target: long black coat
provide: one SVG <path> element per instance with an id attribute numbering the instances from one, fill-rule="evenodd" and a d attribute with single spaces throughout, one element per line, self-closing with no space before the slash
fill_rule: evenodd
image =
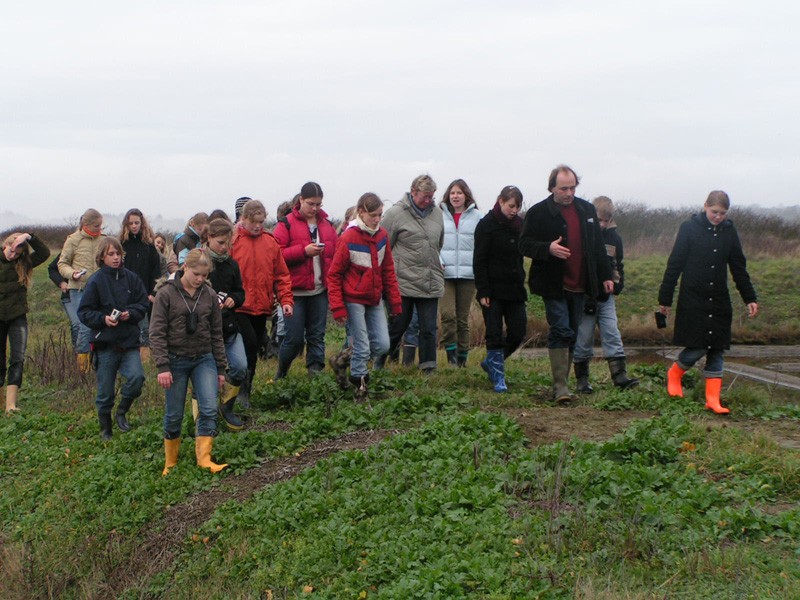
<path id="1" fill-rule="evenodd" d="M 732 222 L 727 220 L 715 227 L 707 219 L 705 213 L 698 213 L 681 225 L 666 267 L 659 293 L 659 305 L 671 307 L 675 287 L 680 276 L 680 285 L 677 305 L 673 340 L 676 345 L 692 348 L 726 349 L 730 347 L 731 336 L 732 306 L 727 284 L 729 269 L 739 293 L 746 304 L 757 301 L 756 293 L 751 283 L 738 234 Z"/>
<path id="2" fill-rule="evenodd" d="M 529 275 L 529 285 L 531 293 L 539 295 L 546 299 L 564 299 L 563 280 L 566 260 L 551 256 L 549 249 L 551 243 L 560 237 L 564 238 L 561 244 L 569 247 L 566 222 L 562 215 L 560 206 L 556 204 L 552 195 L 536 204 L 527 211 L 520 240 L 519 249 L 522 254 L 533 259 Z M 596 211 L 592 204 L 576 196 L 573 201 L 580 220 L 584 263 L 587 274 L 587 286 L 586 295 L 596 299 L 602 291 L 602 282 L 612 279 L 611 263 L 607 254 Z"/>
<path id="3" fill-rule="evenodd" d="M 525 302 L 527 295 L 524 285 L 524 272 L 523 259 L 518 249 L 519 233 L 508 223 L 499 221 L 492 210 L 479 221 L 474 234 L 473 269 L 474 273 L 477 299 L 486 297 L 501 300 L 517 302 Z M 520 222 L 520 217 L 514 217 Z"/>

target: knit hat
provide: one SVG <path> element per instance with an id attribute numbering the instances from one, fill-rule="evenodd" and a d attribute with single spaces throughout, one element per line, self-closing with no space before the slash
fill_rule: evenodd
<path id="1" fill-rule="evenodd" d="M 246 203 L 252 199 L 249 197 L 239 197 L 235 202 L 235 221 L 238 221 L 240 219 L 243 208 Z"/>

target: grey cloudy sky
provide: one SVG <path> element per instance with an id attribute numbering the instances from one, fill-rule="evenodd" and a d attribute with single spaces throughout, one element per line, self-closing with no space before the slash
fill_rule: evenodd
<path id="1" fill-rule="evenodd" d="M 133 206 L 169 217 L 187 217 L 196 210 L 231 209 L 235 198 L 244 194 L 262 199 L 271 213 L 310 179 L 322 184 L 327 210 L 337 217 L 365 191 L 374 191 L 388 201 L 398 200 L 416 174 L 429 171 L 442 189 L 458 176 L 470 183 L 482 208 L 488 209 L 504 184 L 519 185 L 528 205 L 546 196 L 546 175 L 558 162 L 572 165 L 584 179 L 578 193 L 589 198 L 599 194 L 659 206 L 698 206 L 712 188 L 728 190 L 735 204 L 774 206 L 800 203 L 793 184 L 798 164 L 800 85 L 797 75 L 799 5 L 793 2 L 612 2 L 276 0 L 262 1 L 37 1 L 5 3 L 0 11 L 0 107 L 1 211 L 69 219 L 90 206 L 116 214 Z"/>

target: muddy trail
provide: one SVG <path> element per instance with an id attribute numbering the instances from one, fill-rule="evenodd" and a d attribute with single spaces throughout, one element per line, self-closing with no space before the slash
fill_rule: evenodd
<path id="1" fill-rule="evenodd" d="M 140 538 L 132 542 L 133 552 L 110 573 L 104 598 L 115 598 L 128 589 L 144 590 L 153 576 L 170 567 L 180 552 L 182 546 L 195 530 L 208 520 L 218 506 L 229 500 L 244 502 L 264 487 L 287 480 L 316 465 L 319 461 L 339 452 L 349 450 L 366 450 L 399 432 L 395 430 L 353 431 L 331 440 L 321 441 L 292 456 L 270 459 L 243 474 L 226 478 L 222 486 L 190 497 L 186 502 L 169 507 L 157 523 L 142 530 Z M 488 409 L 505 414 L 517 421 L 531 446 L 546 445 L 575 438 L 598 442 L 604 441 L 625 430 L 633 420 L 652 418 L 658 412 L 638 410 L 606 411 L 584 406 L 567 405 L 554 407 Z M 785 447 L 795 449 L 800 448 L 800 433 L 794 431 L 793 423 L 780 428 L 730 420 L 723 424 L 709 418 L 709 426 L 732 426 L 769 436 Z M 121 540 L 108 539 L 109 549 Z"/>
<path id="2" fill-rule="evenodd" d="M 209 490 L 192 496 L 186 502 L 169 507 L 158 523 L 148 527 L 139 540 L 133 542 L 134 551 L 108 577 L 108 586 L 101 598 L 116 598 L 125 590 L 130 588 L 143 589 L 154 575 L 168 568 L 179 553 L 181 546 L 194 530 L 207 520 L 218 506 L 230 500 L 244 502 L 264 487 L 290 479 L 306 469 L 313 467 L 320 461 L 336 453 L 348 450 L 365 450 L 398 432 L 384 430 L 351 432 L 334 439 L 322 441 L 308 447 L 295 455 L 268 460 L 243 474 L 225 478 L 223 488 Z M 109 547 L 113 546 L 118 540 L 109 539 Z"/>

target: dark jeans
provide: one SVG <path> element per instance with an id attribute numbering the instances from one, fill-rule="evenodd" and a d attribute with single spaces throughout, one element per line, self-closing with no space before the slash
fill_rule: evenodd
<path id="1" fill-rule="evenodd" d="M 502 349 L 506 358 L 512 354 L 521 344 L 525 336 L 527 325 L 527 316 L 525 306 L 525 302 L 500 300 L 492 297 L 489 308 L 481 306 L 485 325 L 486 350 L 497 350 Z M 505 336 L 502 328 L 505 321 Z"/>
<path id="2" fill-rule="evenodd" d="M 258 356 L 258 347 L 266 329 L 267 320 L 270 315 L 265 314 L 257 315 L 253 315 L 242 313 L 236 313 L 238 327 L 243 341 L 247 363 L 248 373 L 248 383 L 252 383 L 256 368 Z"/>
<path id="3" fill-rule="evenodd" d="M 112 349 L 100 349 L 95 352 L 97 363 L 96 377 L 97 381 L 97 394 L 95 402 L 98 414 L 110 414 L 113 410 L 117 374 L 119 373 L 125 381 L 120 387 L 119 391 L 122 399 L 133 400 L 140 396 L 145 379 L 145 375 L 141 361 L 139 348 L 123 351 L 119 351 Z"/>
<path id="4" fill-rule="evenodd" d="M 564 299 L 544 299 L 547 320 L 549 327 L 547 346 L 549 349 L 562 348 L 568 348 L 574 350 L 578 330 L 583 314 L 585 297 L 583 293 L 564 292 Z"/>
<path id="5" fill-rule="evenodd" d="M 425 370 L 436 368 L 436 343 L 438 308 L 438 298 L 417 298 L 403 296 L 402 301 L 402 314 L 394 318 L 389 325 L 390 341 L 390 354 L 399 347 L 404 334 L 412 318 L 414 307 L 417 311 L 419 320 L 419 368 Z"/>
<path id="6" fill-rule="evenodd" d="M 723 374 L 724 360 L 724 349 L 700 348 L 684 348 L 680 353 L 677 360 L 678 365 L 684 370 L 689 370 L 703 356 L 707 357 L 704 369 L 704 378 L 721 378 Z"/>
<path id="7" fill-rule="evenodd" d="M 299 354 L 306 345 L 306 365 L 309 369 L 322 370 L 325 365 L 325 346 L 324 339 L 327 321 L 328 305 L 327 291 L 309 296 L 294 296 L 294 302 L 293 313 L 291 317 L 284 316 L 285 335 L 279 350 L 279 362 L 288 370 L 292 362 Z"/>
<path id="8" fill-rule="evenodd" d="M 9 321 L 0 321 L 0 388 L 4 384 L 16 386 L 22 386 L 23 367 L 28 335 L 27 317 L 23 315 Z M 6 363 L 6 351 L 7 343 L 10 348 L 8 367 Z M 6 373 L 9 377 L 6 383 Z"/>

